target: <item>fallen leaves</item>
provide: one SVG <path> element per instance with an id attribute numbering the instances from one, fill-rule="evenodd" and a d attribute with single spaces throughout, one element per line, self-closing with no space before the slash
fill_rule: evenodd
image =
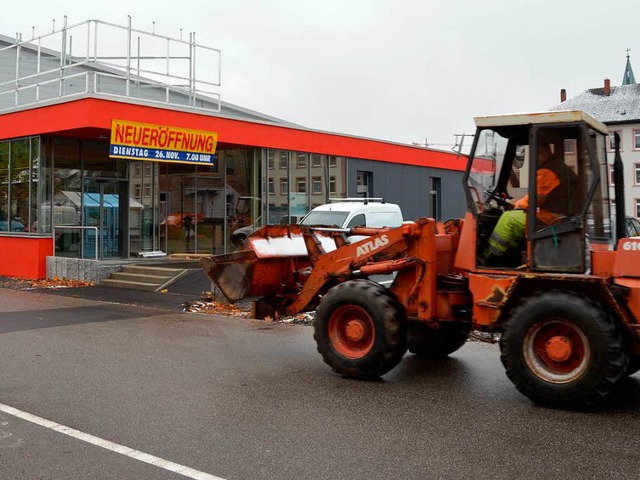
<path id="1" fill-rule="evenodd" d="M 183 305 L 183 311 L 187 312 L 200 313 L 248 318 L 251 315 L 249 311 L 230 304 L 212 301 L 191 301 L 193 302 L 188 302 Z"/>
<path id="2" fill-rule="evenodd" d="M 61 278 L 56 276 L 50 279 L 39 279 L 35 280 L 31 279 L 15 278 L 0 278 L 0 287 L 16 289 L 29 289 L 48 288 L 52 289 L 57 288 L 70 288 L 94 286 L 96 282 L 91 282 L 82 280 Z"/>
<path id="3" fill-rule="evenodd" d="M 183 304 L 183 311 L 188 312 L 247 318 L 251 318 L 251 307 L 248 303 L 235 305 L 224 302 L 215 301 L 212 292 L 203 292 L 201 301 L 193 301 Z M 288 317 L 276 315 L 276 317 L 268 316 L 263 320 L 266 322 L 271 322 L 291 324 L 296 324 L 313 325 L 314 321 L 314 312 L 307 312 Z"/>

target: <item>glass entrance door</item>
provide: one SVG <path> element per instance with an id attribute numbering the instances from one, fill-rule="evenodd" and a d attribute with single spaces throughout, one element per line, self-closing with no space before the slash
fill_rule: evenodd
<path id="1" fill-rule="evenodd" d="M 113 179 L 90 178 L 85 180 L 82 208 L 83 226 L 94 228 L 83 229 L 83 258 L 96 258 L 100 259 L 121 258 L 125 255 L 123 244 L 124 233 L 123 228 L 125 224 L 127 208 L 126 201 L 126 193 L 121 192 L 123 183 L 126 187 L 126 183 Z"/>

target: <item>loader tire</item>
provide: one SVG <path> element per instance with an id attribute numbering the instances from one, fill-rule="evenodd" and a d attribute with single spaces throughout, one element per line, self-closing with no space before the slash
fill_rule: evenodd
<path id="1" fill-rule="evenodd" d="M 537 294 L 523 300 L 510 316 L 500 340 L 501 358 L 508 377 L 520 392 L 535 402 L 547 406 L 574 409 L 584 409 L 594 406 L 610 393 L 618 381 L 626 375 L 629 358 L 622 334 L 613 321 L 600 306 L 587 298 L 572 292 L 551 291 Z"/>
<path id="2" fill-rule="evenodd" d="M 470 324 L 466 324 L 457 322 L 442 322 L 437 329 L 431 328 L 421 322 L 411 322 L 409 326 L 407 343 L 409 352 L 417 356 L 427 358 L 441 358 L 447 356 L 461 348 L 466 342 L 470 332 Z"/>
<path id="3" fill-rule="evenodd" d="M 314 337 L 320 354 L 333 371 L 346 377 L 361 380 L 376 379 L 388 372 L 400 362 L 406 350 L 406 328 L 403 308 L 386 288 L 376 283 L 366 280 L 353 280 L 335 286 L 323 297 L 316 311 L 314 327 Z"/>

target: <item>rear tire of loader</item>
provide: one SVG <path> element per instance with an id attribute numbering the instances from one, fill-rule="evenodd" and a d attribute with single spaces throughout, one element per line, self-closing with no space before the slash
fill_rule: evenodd
<path id="1" fill-rule="evenodd" d="M 580 409 L 592 407 L 607 396 L 621 378 L 625 376 L 629 359 L 622 335 L 612 319 L 595 303 L 580 295 L 570 292 L 551 291 L 537 294 L 524 300 L 513 312 L 500 339 L 501 359 L 507 375 L 519 391 L 537 403 L 553 407 Z"/>
<path id="2" fill-rule="evenodd" d="M 407 345 L 410 352 L 419 357 L 428 358 L 442 358 L 447 356 L 461 348 L 466 342 L 470 332 L 470 324 L 466 324 L 458 322 L 442 322 L 437 329 L 431 328 L 421 322 L 411 322 L 409 325 Z"/>
<path id="3" fill-rule="evenodd" d="M 346 377 L 364 380 L 379 378 L 397 365 L 406 351 L 406 328 L 403 308 L 387 289 L 374 282 L 366 280 L 356 280 L 343 283 L 329 290 L 320 303 L 316 311 L 314 327 L 314 337 L 320 354 L 333 371 Z"/>

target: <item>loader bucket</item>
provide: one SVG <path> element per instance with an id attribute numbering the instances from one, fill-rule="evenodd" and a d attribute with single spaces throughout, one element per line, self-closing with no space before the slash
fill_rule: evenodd
<path id="1" fill-rule="evenodd" d="M 231 303 L 244 299 L 257 298 L 294 291 L 296 279 L 300 271 L 310 267 L 309 254 L 303 236 L 303 230 L 309 232 L 309 228 L 296 225 L 274 225 L 264 227 L 248 237 L 246 249 L 227 254 L 201 258 L 200 263 L 203 269 Z M 325 252 L 336 249 L 336 245 L 334 239 L 320 232 L 313 232 Z"/>

